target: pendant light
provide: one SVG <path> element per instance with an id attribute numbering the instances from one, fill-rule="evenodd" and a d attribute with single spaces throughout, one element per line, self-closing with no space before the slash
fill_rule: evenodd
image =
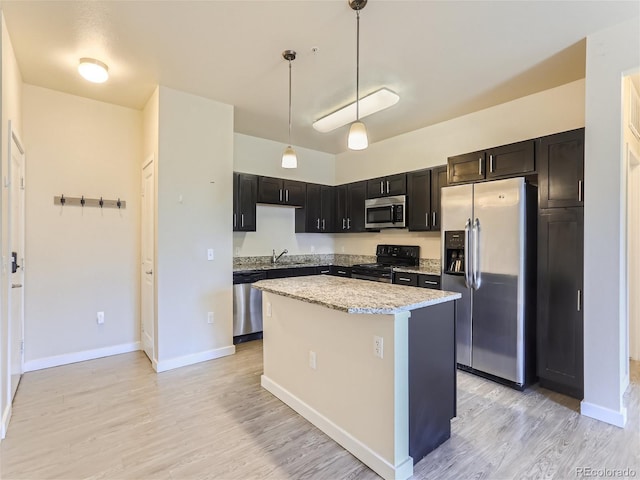
<path id="1" fill-rule="evenodd" d="M 366 128 L 364 123 L 360 122 L 359 109 L 359 37 L 360 10 L 366 6 L 368 0 L 348 0 L 350 7 L 356 11 L 357 25 L 356 59 L 356 121 L 352 123 L 349 131 L 348 142 L 348 148 L 352 150 L 362 150 L 368 148 L 368 141 Z"/>
<path id="2" fill-rule="evenodd" d="M 295 152 L 291 145 L 291 129 L 292 123 L 291 116 L 292 108 L 291 67 L 292 69 L 291 63 L 296 57 L 296 52 L 292 50 L 285 50 L 282 54 L 283 58 L 289 62 L 289 99 L 288 103 L 289 107 L 288 114 L 289 119 L 288 128 L 288 140 L 289 144 L 283 153 L 281 166 L 284 168 L 297 168 L 297 157 Z"/>

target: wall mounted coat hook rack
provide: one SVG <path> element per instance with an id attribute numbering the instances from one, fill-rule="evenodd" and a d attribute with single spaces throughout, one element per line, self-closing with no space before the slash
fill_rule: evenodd
<path id="1" fill-rule="evenodd" d="M 78 197 L 67 197 L 63 194 L 59 196 L 54 196 L 54 205 L 69 206 L 94 207 L 107 208 L 117 208 L 121 209 L 126 208 L 126 201 L 120 199 L 114 200 L 103 199 L 103 197 L 97 198 L 85 198 L 84 196 Z"/>

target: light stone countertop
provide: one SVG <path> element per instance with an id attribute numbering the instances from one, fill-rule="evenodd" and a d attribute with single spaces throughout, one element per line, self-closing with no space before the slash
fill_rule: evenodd
<path id="1" fill-rule="evenodd" d="M 392 314 L 404 311 L 417 309 L 462 298 L 459 293 L 423 288 L 406 286 L 324 275 L 265 280 L 254 283 L 253 287 L 263 291 L 272 293 L 350 313 L 369 314 Z"/>
<path id="2" fill-rule="evenodd" d="M 429 266 L 421 267 L 394 267 L 393 270 L 394 272 L 411 273 L 424 274 L 436 276 L 441 276 L 441 272 L 439 267 Z"/>

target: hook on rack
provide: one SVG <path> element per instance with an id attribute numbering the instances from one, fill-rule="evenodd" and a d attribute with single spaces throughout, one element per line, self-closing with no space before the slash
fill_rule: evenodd
<path id="1" fill-rule="evenodd" d="M 80 205 L 84 207 L 85 203 L 85 200 L 83 195 L 80 200 Z"/>
<path id="2" fill-rule="evenodd" d="M 99 204 L 100 208 L 103 208 L 104 202 L 102 197 L 100 197 Z"/>
<path id="3" fill-rule="evenodd" d="M 120 209 L 122 204 L 120 199 L 119 197 L 116 204 L 119 209 Z"/>
<path id="4" fill-rule="evenodd" d="M 64 194 L 62 194 L 60 198 L 60 204 L 63 205 L 65 204 L 66 200 L 64 196 Z"/>

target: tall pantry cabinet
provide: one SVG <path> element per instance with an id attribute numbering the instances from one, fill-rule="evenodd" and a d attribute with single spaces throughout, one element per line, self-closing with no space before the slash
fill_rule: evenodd
<path id="1" fill-rule="evenodd" d="M 579 399 L 583 399 L 583 266 L 584 214 L 583 209 L 584 187 L 584 129 L 579 129 L 537 139 L 536 153 L 539 187 L 538 245 L 537 372 L 541 386 Z"/>

